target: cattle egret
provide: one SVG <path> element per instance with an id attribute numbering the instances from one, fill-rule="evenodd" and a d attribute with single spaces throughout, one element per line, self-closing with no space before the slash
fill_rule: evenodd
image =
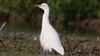
<path id="1" fill-rule="evenodd" d="M 58 33 L 52 26 L 49 21 L 49 11 L 50 11 L 49 7 L 47 3 L 43 3 L 40 5 L 35 5 L 37 6 L 43 10 L 44 12 L 43 16 L 42 19 L 43 17 L 42 22 L 42 28 L 40 36 L 40 43 L 44 51 L 49 51 L 50 53 L 53 49 L 54 50 L 59 53 L 59 54 L 64 55 L 64 49 L 61 43 Z"/>

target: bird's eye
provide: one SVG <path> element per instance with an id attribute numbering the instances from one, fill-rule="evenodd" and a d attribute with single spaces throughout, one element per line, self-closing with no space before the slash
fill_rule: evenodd
<path id="1" fill-rule="evenodd" d="M 45 6 L 45 4 L 42 4 L 42 6 Z"/>
<path id="2" fill-rule="evenodd" d="M 41 5 L 44 6 L 46 5 Z"/>

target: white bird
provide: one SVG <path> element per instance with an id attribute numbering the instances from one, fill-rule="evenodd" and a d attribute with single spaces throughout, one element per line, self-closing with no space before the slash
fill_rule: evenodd
<path id="1" fill-rule="evenodd" d="M 37 6 L 43 10 L 44 12 L 42 19 L 42 28 L 40 36 L 40 43 L 44 51 L 49 51 L 50 53 L 53 49 L 54 50 L 59 53 L 59 54 L 64 55 L 64 49 L 61 43 L 58 32 L 54 29 L 54 26 L 53 28 L 49 21 L 49 11 L 50 11 L 49 7 L 47 3 L 43 3 L 40 5 L 35 5 Z"/>

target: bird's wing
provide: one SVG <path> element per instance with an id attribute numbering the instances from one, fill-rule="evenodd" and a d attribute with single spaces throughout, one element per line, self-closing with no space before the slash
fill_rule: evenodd
<path id="1" fill-rule="evenodd" d="M 64 49 L 61 43 L 58 32 L 51 26 L 51 28 L 49 29 L 51 33 L 50 36 L 51 34 L 51 41 L 53 49 L 59 53 L 63 55 L 64 53 Z"/>
<path id="2" fill-rule="evenodd" d="M 51 25 L 48 25 L 48 27 L 43 28 L 41 33 L 40 38 L 41 44 L 46 51 L 48 48 L 50 52 L 51 51 L 51 48 L 58 52 L 59 53 L 63 54 L 64 52 L 64 50 L 61 43 L 58 33 Z M 50 48 L 50 49 L 49 49 L 49 48 Z"/>

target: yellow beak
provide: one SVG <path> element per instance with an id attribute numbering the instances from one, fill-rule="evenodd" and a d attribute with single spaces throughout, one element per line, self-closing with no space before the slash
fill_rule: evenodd
<path id="1" fill-rule="evenodd" d="M 36 5 L 34 6 L 39 7 L 41 5 Z"/>

